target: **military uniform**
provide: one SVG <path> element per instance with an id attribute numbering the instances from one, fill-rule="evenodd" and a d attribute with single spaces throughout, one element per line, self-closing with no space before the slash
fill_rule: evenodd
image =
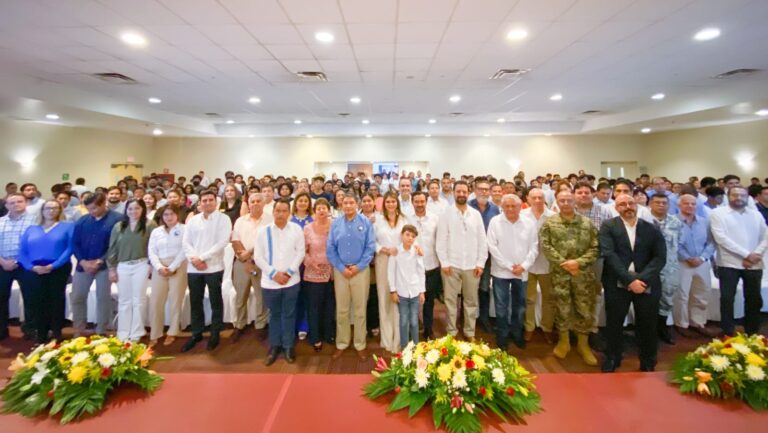
<path id="1" fill-rule="evenodd" d="M 540 233 L 540 242 L 541 250 L 550 263 L 550 270 L 556 303 L 556 312 L 555 323 L 561 333 L 571 330 L 581 334 L 588 334 L 593 326 L 596 297 L 595 293 L 599 285 L 592 266 L 599 256 L 597 230 L 588 218 L 577 214 L 569 221 L 558 214 L 550 217 L 542 226 Z M 573 259 L 579 263 L 579 272 L 575 277 L 559 266 L 564 262 Z"/>
<path id="2" fill-rule="evenodd" d="M 658 220 L 654 218 L 654 224 L 661 232 L 665 240 L 667 253 L 665 265 L 661 272 L 661 278 L 662 292 L 659 309 L 659 315 L 666 317 L 671 314 L 673 303 L 673 298 L 676 292 L 680 287 L 680 271 L 678 258 L 678 249 L 680 241 L 680 235 L 683 223 L 676 217 L 668 214 L 664 220 Z"/>

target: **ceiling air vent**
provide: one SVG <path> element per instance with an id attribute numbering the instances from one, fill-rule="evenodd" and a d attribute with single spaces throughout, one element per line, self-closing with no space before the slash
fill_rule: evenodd
<path id="1" fill-rule="evenodd" d="M 222 116 L 218 113 L 212 112 L 207 112 L 209 113 L 204 113 L 206 116 L 211 117 L 220 117 Z"/>
<path id="2" fill-rule="evenodd" d="M 341 113 L 337 113 L 338 116 L 342 117 L 346 117 L 350 115 L 350 113 L 342 112 Z"/>
<path id="3" fill-rule="evenodd" d="M 602 111 L 598 110 L 588 110 L 581 113 L 583 115 L 593 115 L 602 114 Z"/>
<path id="4" fill-rule="evenodd" d="M 98 73 L 92 74 L 92 76 L 106 82 L 113 84 L 138 84 L 138 81 L 132 78 L 122 74 L 118 73 L 111 72 L 109 73 Z"/>
<path id="5" fill-rule="evenodd" d="M 452 112 L 448 114 L 452 117 L 459 117 L 464 115 L 466 113 L 460 112 Z"/>
<path id="6" fill-rule="evenodd" d="M 323 82 L 328 81 L 326 74 L 322 72 L 312 71 L 301 71 L 299 72 L 295 72 L 300 81 L 307 82 Z"/>
<path id="7" fill-rule="evenodd" d="M 500 69 L 488 78 L 492 80 L 505 79 L 510 79 L 517 78 L 521 76 L 526 74 L 532 70 L 530 69 Z"/>
<path id="8" fill-rule="evenodd" d="M 749 76 L 761 71 L 760 69 L 744 68 L 740 69 L 736 69 L 719 74 L 713 77 L 719 79 L 726 79 L 738 77 Z"/>

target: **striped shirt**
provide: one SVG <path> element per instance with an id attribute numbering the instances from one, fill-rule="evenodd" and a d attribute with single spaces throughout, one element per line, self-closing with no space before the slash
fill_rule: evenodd
<path id="1" fill-rule="evenodd" d="M 16 259 L 19 252 L 20 239 L 29 226 L 35 225 L 35 220 L 38 215 L 27 212 L 25 212 L 12 220 L 9 214 L 0 218 L 0 257 L 7 259 Z"/>

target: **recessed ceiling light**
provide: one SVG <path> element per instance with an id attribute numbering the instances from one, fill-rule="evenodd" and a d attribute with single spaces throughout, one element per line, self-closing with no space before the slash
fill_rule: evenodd
<path id="1" fill-rule="evenodd" d="M 250 97 L 248 100 L 249 103 L 253 104 L 257 104 L 261 102 L 261 99 L 258 97 L 257 97 L 253 96 L 255 97 Z"/>
<path id="2" fill-rule="evenodd" d="M 553 94 L 549 99 L 552 101 L 559 101 L 563 99 L 563 95 L 558 93 L 557 94 Z"/>
<path id="3" fill-rule="evenodd" d="M 507 39 L 515 41 L 523 40 L 523 39 L 527 38 L 528 34 L 528 32 L 524 29 L 513 29 L 507 33 Z"/>
<path id="4" fill-rule="evenodd" d="M 755 114 L 759 116 L 768 116 L 768 109 L 763 109 L 756 111 Z"/>
<path id="5" fill-rule="evenodd" d="M 350 98 L 350 102 L 354 104 L 359 104 L 361 102 L 361 98 L 356 96 Z"/>
<path id="6" fill-rule="evenodd" d="M 719 28 L 704 28 L 696 33 L 693 38 L 698 41 L 706 41 L 714 39 L 720 36 L 721 32 Z"/>
<path id="7" fill-rule="evenodd" d="M 548 137 L 553 135 L 551 134 L 553 133 L 545 133 L 544 135 Z"/>
<path id="8" fill-rule="evenodd" d="M 45 117 L 50 120 L 59 120 L 60 118 L 60 116 L 58 114 L 54 113 L 49 113 L 48 115 L 47 113 Z"/>
<path id="9" fill-rule="evenodd" d="M 453 103 L 457 103 L 461 101 L 461 99 L 462 99 L 460 95 L 454 95 L 449 98 L 449 101 Z"/>
<path id="10" fill-rule="evenodd" d="M 158 128 L 156 128 L 152 130 L 153 135 L 158 136 L 162 135 L 163 133 L 162 129 Z"/>
<path id="11" fill-rule="evenodd" d="M 360 122 L 363 124 L 369 124 L 370 122 L 371 121 L 367 119 L 364 119 Z"/>
<path id="12" fill-rule="evenodd" d="M 234 124 L 235 122 L 236 121 L 230 119 L 225 122 L 227 124 Z"/>
<path id="13" fill-rule="evenodd" d="M 658 93 L 651 96 L 651 99 L 656 100 L 662 100 L 664 99 L 666 95 L 663 93 Z"/>
<path id="14" fill-rule="evenodd" d="M 433 135 L 430 134 L 425 134 L 424 137 L 429 138 Z"/>
<path id="15" fill-rule="evenodd" d="M 302 124 L 303 122 L 301 120 L 297 119 L 292 123 L 299 125 L 297 124 Z"/>
<path id="16" fill-rule="evenodd" d="M 434 119 L 430 119 L 429 118 L 428 123 L 433 124 L 437 123 L 436 122 L 436 120 Z"/>
<path id="17" fill-rule="evenodd" d="M 641 128 L 641 133 L 646 134 L 651 132 L 653 130 L 650 128 L 645 127 L 647 128 Z"/>
<path id="18" fill-rule="evenodd" d="M 490 134 L 485 134 L 482 136 L 486 137 L 490 137 Z"/>
<path id="19" fill-rule="evenodd" d="M 317 41 L 319 42 L 328 43 L 333 42 L 335 38 L 334 35 L 328 32 L 316 32 L 314 36 Z"/>
<path id="20" fill-rule="evenodd" d="M 371 134 L 366 134 L 365 137 L 367 138 L 371 138 L 374 136 Z"/>
<path id="21" fill-rule="evenodd" d="M 132 32 L 126 32 L 121 35 L 121 40 L 128 45 L 134 47 L 141 47 L 147 45 L 147 39 L 142 35 L 138 33 Z"/>
<path id="22" fill-rule="evenodd" d="M 306 138 L 314 138 L 314 136 L 309 134 L 308 135 L 307 133 Z"/>
<path id="23" fill-rule="evenodd" d="M 255 135 L 254 134 L 250 134 L 249 133 L 248 138 L 255 138 Z"/>
<path id="24" fill-rule="evenodd" d="M 148 98 L 148 102 L 152 104 L 159 104 L 163 101 L 159 98 L 153 97 L 149 97 L 151 98 Z"/>
<path id="25" fill-rule="evenodd" d="M 507 120 L 503 118 L 499 118 L 495 121 L 498 123 L 505 123 L 506 121 Z"/>

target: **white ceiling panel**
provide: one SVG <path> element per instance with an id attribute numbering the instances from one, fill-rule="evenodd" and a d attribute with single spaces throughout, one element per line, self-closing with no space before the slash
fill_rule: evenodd
<path id="1" fill-rule="evenodd" d="M 410 71 L 417 70 L 424 71 L 428 70 L 432 61 L 432 58 L 400 58 L 395 61 L 395 71 Z"/>
<path id="2" fill-rule="evenodd" d="M 439 42 L 444 34 L 446 27 L 446 22 L 417 22 L 412 23 L 399 23 L 397 31 L 397 40 L 398 44 L 421 43 Z"/>
<path id="3" fill-rule="evenodd" d="M 341 44 L 345 44 L 349 43 L 344 25 L 340 24 L 320 23 L 316 24 L 300 24 L 296 26 L 301 35 L 308 44 L 315 43 L 320 43 L 315 40 L 315 34 L 318 32 L 329 32 L 334 36 L 334 40 L 333 44 L 328 44 L 326 45 Z"/>
<path id="4" fill-rule="evenodd" d="M 443 43 L 474 43 L 487 41 L 495 32 L 499 24 L 496 22 L 453 22 L 448 26 L 443 39 Z"/>
<path id="5" fill-rule="evenodd" d="M 586 42 L 598 42 L 600 43 L 620 41 L 638 32 L 652 24 L 650 21 L 610 21 L 602 24 L 592 30 L 580 38 L 579 41 Z"/>
<path id="6" fill-rule="evenodd" d="M 218 0 L 239 22 L 251 24 L 262 23 L 276 24 L 279 23 L 288 23 L 289 21 L 283 10 L 280 6 L 277 0 Z"/>
<path id="7" fill-rule="evenodd" d="M 182 45 L 178 47 L 195 57 L 204 60 L 229 60 L 233 59 L 232 55 L 217 45 L 211 44 L 202 44 L 198 45 Z"/>
<path id="8" fill-rule="evenodd" d="M 516 0 L 460 0 L 452 17 L 452 21 L 457 22 L 480 22 L 484 21 L 495 22 L 500 22 L 508 15 L 516 3 Z"/>
<path id="9" fill-rule="evenodd" d="M 304 41 L 295 26 L 291 25 L 251 24 L 245 24 L 245 26 L 250 33 L 256 37 L 259 42 L 266 45 L 269 44 L 302 44 Z"/>
<path id="10" fill-rule="evenodd" d="M 266 45 L 265 48 L 276 58 L 280 60 L 291 60 L 314 59 L 314 56 L 307 46 L 302 44 L 303 45 Z"/>
<path id="11" fill-rule="evenodd" d="M 74 16 L 78 21 L 84 25 L 93 26 L 114 26 L 112 25 L 127 26 L 133 24 L 126 17 L 103 5 L 94 0 L 69 0 L 65 2 L 54 0 L 43 0 L 40 2 L 42 7 L 55 10 L 60 14 Z"/>
<path id="12" fill-rule="evenodd" d="M 192 26 L 186 25 L 163 25 L 161 26 L 148 26 L 147 30 L 169 44 L 176 45 L 206 44 L 210 44 L 211 41 L 203 34 Z M 152 37 L 149 34 L 150 42 L 152 42 Z M 155 45 L 151 43 L 150 46 Z"/>
<path id="13" fill-rule="evenodd" d="M 156 0 L 133 0 L 129 1 L 121 0 L 99 0 L 99 2 L 120 15 L 134 22 L 142 23 L 142 25 L 181 25 L 185 24 L 181 18 Z M 53 2 L 64 3 L 56 0 L 48 0 Z M 104 26 L 109 24 L 100 24 Z"/>
<path id="14" fill-rule="evenodd" d="M 616 20 L 623 21 L 637 20 L 640 21 L 652 21 L 663 20 L 674 12 L 698 0 L 667 0 L 663 1 L 651 0 L 637 0 L 612 18 Z"/>
<path id="15" fill-rule="evenodd" d="M 328 73 L 328 78 L 330 82 L 338 82 L 342 83 L 353 82 L 361 82 L 361 77 L 358 71 L 335 71 Z"/>
<path id="16" fill-rule="evenodd" d="M 390 44 L 395 42 L 396 26 L 394 23 L 361 23 L 357 24 L 347 24 L 346 27 L 353 44 Z"/>
<path id="17" fill-rule="evenodd" d="M 76 47 L 67 47 L 59 49 L 63 53 L 73 57 L 76 59 L 84 61 L 99 60 L 114 60 L 114 57 L 111 55 L 93 48 L 84 46 L 80 46 Z"/>
<path id="18" fill-rule="evenodd" d="M 379 71 L 390 72 L 394 70 L 394 59 L 358 59 L 357 62 L 360 71 Z"/>
<path id="19" fill-rule="evenodd" d="M 559 17 L 573 5 L 575 4 L 577 0 L 548 0 L 545 2 L 538 0 L 519 0 L 508 18 L 517 21 L 553 21 Z"/>
<path id="20" fill-rule="evenodd" d="M 205 35 L 212 41 L 220 45 L 242 45 L 253 44 L 257 42 L 252 35 L 248 32 L 239 24 L 232 25 L 215 25 L 211 26 L 207 25 L 196 26 L 198 30 Z"/>
<path id="21" fill-rule="evenodd" d="M 324 44 L 322 45 L 316 44 L 308 46 L 317 60 L 345 60 L 354 58 L 354 53 L 351 45 L 345 44 Z"/>
<path id="22" fill-rule="evenodd" d="M 57 29 L 57 32 L 61 34 L 65 37 L 78 43 L 88 46 L 95 46 L 95 47 L 114 44 L 114 39 L 112 36 L 99 31 L 93 28 L 87 27 L 66 27 Z"/>
<path id="23" fill-rule="evenodd" d="M 432 57 L 436 50 L 438 44 L 398 44 L 396 48 L 396 58 L 419 58 Z"/>
<path id="24" fill-rule="evenodd" d="M 379 0 L 372 2 L 366 2 L 358 0 L 339 0 L 341 7 L 345 22 L 350 23 L 394 23 L 397 19 L 397 0 Z"/>
<path id="25" fill-rule="evenodd" d="M 395 44 L 367 44 L 363 45 L 354 45 L 354 52 L 355 56 L 358 60 L 367 59 L 390 59 L 394 57 L 395 49 Z"/>
<path id="26" fill-rule="evenodd" d="M 447 22 L 453 11 L 458 0 L 409 0 L 399 2 L 399 8 L 398 21 L 402 23 L 415 22 Z"/>
<path id="27" fill-rule="evenodd" d="M 361 75 L 363 82 L 370 83 L 376 83 L 393 82 L 393 72 L 373 71 L 362 71 Z"/>
<path id="28" fill-rule="evenodd" d="M 320 71 L 321 69 L 320 65 L 317 61 L 313 60 L 282 60 L 281 62 L 287 70 L 294 73 L 304 71 Z"/>
<path id="29" fill-rule="evenodd" d="M 220 3 L 215 0 L 158 0 L 186 22 L 195 25 L 214 25 L 235 24 L 236 20 Z"/>
<path id="30" fill-rule="evenodd" d="M 237 58 L 242 60 L 251 59 L 255 60 L 270 59 L 274 57 L 265 48 L 257 44 L 250 44 L 248 45 L 222 45 L 222 48 Z"/>
<path id="31" fill-rule="evenodd" d="M 358 67 L 357 62 L 353 60 L 321 60 L 320 64 L 324 72 L 346 72 L 351 71 L 358 72 Z"/>
<path id="32" fill-rule="evenodd" d="M 287 13 L 289 18 L 292 22 L 297 24 L 318 23 L 343 23 L 342 17 L 336 0 L 312 0 L 310 4 L 303 0 L 281 0 L 280 3 Z"/>
<path id="33" fill-rule="evenodd" d="M 558 20 L 569 21 L 577 21 L 581 20 L 592 21 L 603 21 L 612 17 L 628 7 L 628 6 L 636 0 L 579 0 L 562 15 L 558 17 Z"/>

